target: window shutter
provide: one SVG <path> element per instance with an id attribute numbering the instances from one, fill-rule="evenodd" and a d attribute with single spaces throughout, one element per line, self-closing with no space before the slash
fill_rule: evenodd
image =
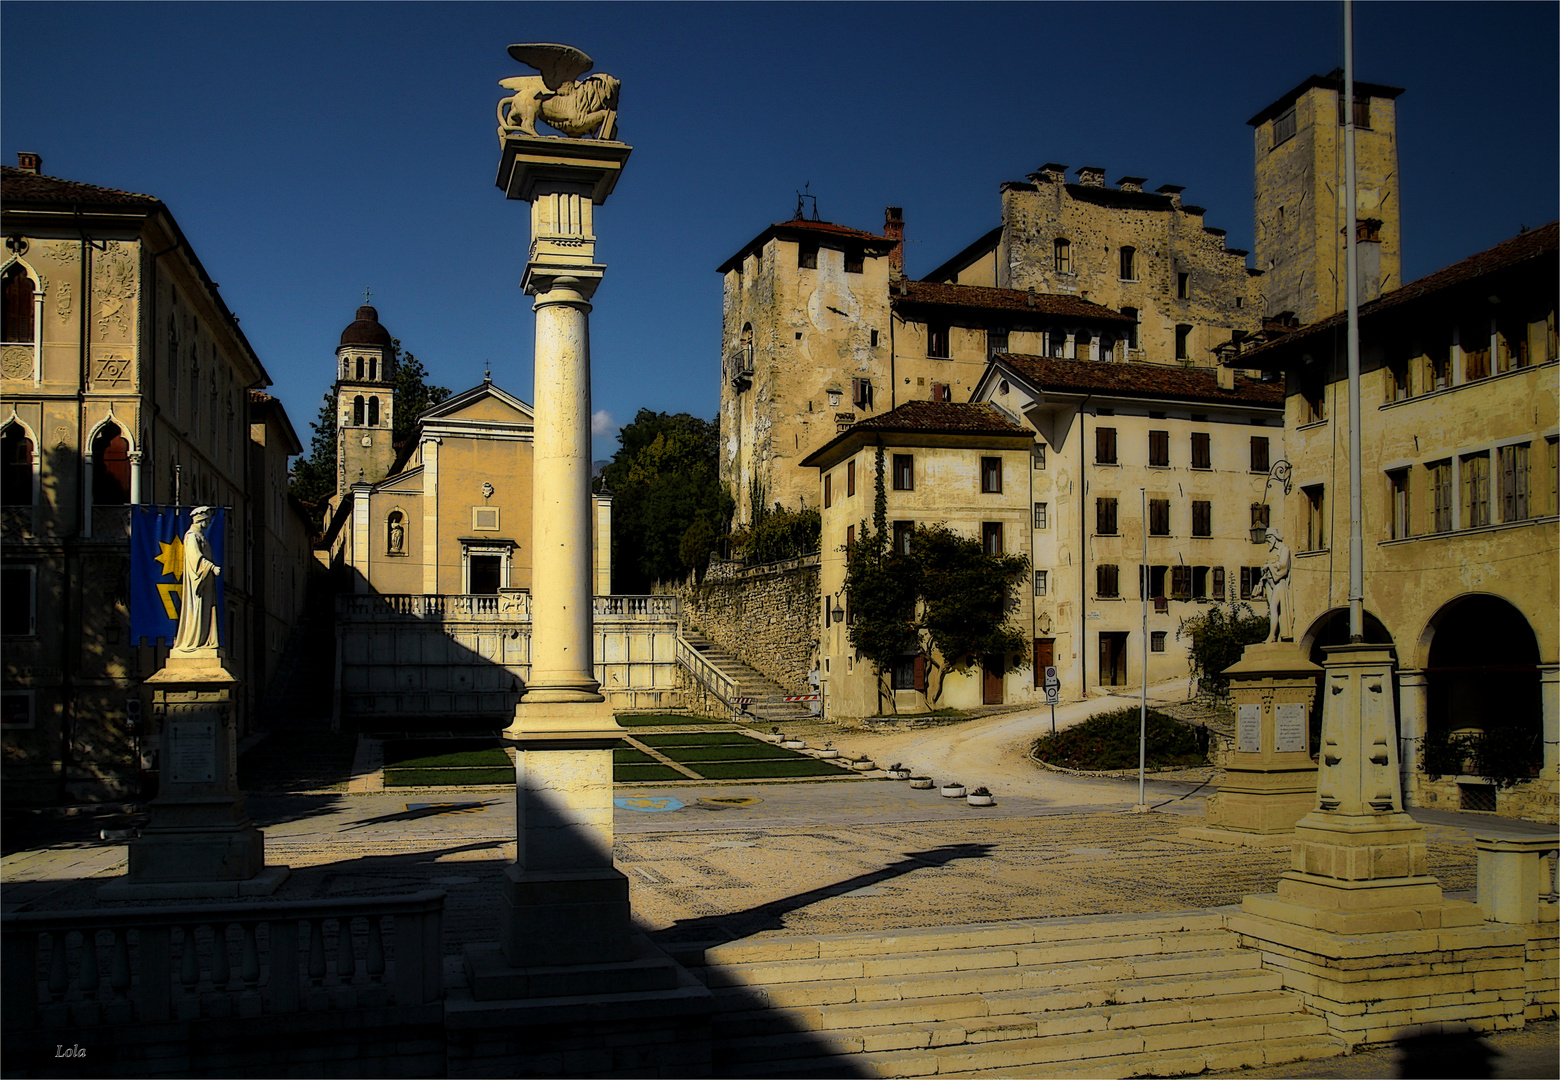
<path id="1" fill-rule="evenodd" d="M 926 655 L 922 654 L 917 654 L 914 659 L 914 689 L 923 692 L 927 689 Z"/>
<path id="2" fill-rule="evenodd" d="M 1212 594 L 1215 599 L 1222 601 L 1225 597 L 1226 586 L 1225 577 L 1225 569 L 1221 567 L 1212 567 Z"/>

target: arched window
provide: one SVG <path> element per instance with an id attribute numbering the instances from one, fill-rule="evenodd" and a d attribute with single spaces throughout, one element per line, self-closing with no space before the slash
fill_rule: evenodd
<path id="1" fill-rule="evenodd" d="M 126 505 L 130 500 L 130 472 L 129 443 L 117 425 L 109 422 L 99 432 L 92 444 L 92 501 L 95 506 Z"/>
<path id="2" fill-rule="evenodd" d="M 31 506 L 33 502 L 33 444 L 20 424 L 12 422 L 0 435 L 0 504 L 7 506 Z"/>
<path id="3" fill-rule="evenodd" d="M 371 427 L 377 427 L 379 424 L 379 400 L 377 396 L 371 396 L 368 400 L 367 424 Z"/>
<path id="4" fill-rule="evenodd" d="M 1120 250 L 1120 266 L 1119 277 L 1123 280 L 1136 280 L 1135 253 L 1135 248 L 1130 246 L 1123 246 Z"/>
<path id="5" fill-rule="evenodd" d="M 356 359 L 356 378 L 360 380 L 364 378 L 365 374 L 365 358 L 359 355 Z"/>
<path id="6" fill-rule="evenodd" d="M 0 328 L 0 340 L 7 342 L 32 342 L 34 335 L 34 285 L 21 263 L 13 263 L 3 274 L 3 324 Z"/>
<path id="7" fill-rule="evenodd" d="M 365 399 L 361 394 L 355 397 L 353 405 L 353 424 L 356 426 L 363 426 L 365 421 Z"/>
<path id="8" fill-rule="evenodd" d="M 1058 273 L 1072 273 L 1070 250 L 1070 242 L 1065 238 L 1059 237 L 1055 239 L 1053 248 L 1054 254 L 1054 270 Z"/>
<path id="9" fill-rule="evenodd" d="M 345 357 L 342 359 L 341 378 L 346 379 L 351 377 L 351 364 L 352 362 L 350 357 Z"/>

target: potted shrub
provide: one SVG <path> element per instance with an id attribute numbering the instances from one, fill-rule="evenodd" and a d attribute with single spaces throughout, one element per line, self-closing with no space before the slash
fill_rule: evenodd
<path id="1" fill-rule="evenodd" d="M 781 743 L 785 737 L 781 734 L 780 730 L 777 726 L 771 728 L 771 732 L 763 736 L 765 740 L 771 743 Z"/>
<path id="2" fill-rule="evenodd" d="M 940 794 L 946 798 L 963 798 L 966 794 L 966 789 L 960 782 L 954 781 L 948 781 L 943 783 L 940 789 Z"/>
<path id="3" fill-rule="evenodd" d="M 909 779 L 910 788 L 927 790 L 932 789 L 935 785 L 933 779 L 927 776 L 911 776 Z"/>
<path id="4" fill-rule="evenodd" d="M 851 758 L 848 763 L 850 768 L 855 771 L 869 771 L 875 768 L 875 763 L 868 757 L 863 756 L 861 757 Z"/>
<path id="5" fill-rule="evenodd" d="M 910 770 L 906 768 L 900 763 L 897 762 L 889 766 L 886 771 L 888 778 L 894 780 L 905 780 L 910 778 Z"/>
<path id="6" fill-rule="evenodd" d="M 801 738 L 790 735 L 786 735 L 781 738 L 780 745 L 785 748 L 792 749 L 803 749 L 806 743 Z"/>
<path id="7" fill-rule="evenodd" d="M 994 797 L 986 786 L 980 786 L 968 792 L 966 799 L 969 806 L 989 806 L 994 805 Z"/>
<path id="8" fill-rule="evenodd" d="M 832 741 L 827 741 L 823 749 L 816 751 L 817 756 L 820 758 L 830 759 L 838 757 L 840 752 L 834 748 Z"/>

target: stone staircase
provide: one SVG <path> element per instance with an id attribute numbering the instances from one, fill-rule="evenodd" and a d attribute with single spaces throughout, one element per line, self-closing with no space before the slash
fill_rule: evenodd
<path id="1" fill-rule="evenodd" d="M 1296 997 L 1282 990 L 1278 974 L 1263 969 L 1259 952 L 1239 948 L 1219 912 L 1206 910 L 1164 914 L 1093 916 L 799 937 L 768 937 L 672 951 L 714 990 L 714 1075 L 726 1077 L 919 1076 L 1088 1077 L 1172 1076 L 1331 1057 L 1347 1052 L 1342 1041 L 1329 1035 L 1323 1017 L 1306 1013 Z"/>
<path id="2" fill-rule="evenodd" d="M 745 707 L 753 725 L 758 727 L 782 725 L 787 721 L 811 716 L 807 702 L 785 702 L 783 697 L 810 692 L 804 689 L 787 690 L 754 669 L 698 632 L 685 627 L 680 634 L 689 645 L 735 682 L 738 696 L 752 698 L 753 702 Z"/>

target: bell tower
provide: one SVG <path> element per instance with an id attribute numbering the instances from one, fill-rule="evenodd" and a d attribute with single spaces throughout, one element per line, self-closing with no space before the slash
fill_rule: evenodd
<path id="1" fill-rule="evenodd" d="M 389 333 L 378 321 L 376 308 L 365 304 L 357 309 L 355 320 L 343 330 L 337 352 L 337 377 L 333 388 L 337 413 L 337 496 L 344 495 L 351 485 L 360 481 L 377 482 L 387 475 L 393 463 L 395 350 Z"/>

